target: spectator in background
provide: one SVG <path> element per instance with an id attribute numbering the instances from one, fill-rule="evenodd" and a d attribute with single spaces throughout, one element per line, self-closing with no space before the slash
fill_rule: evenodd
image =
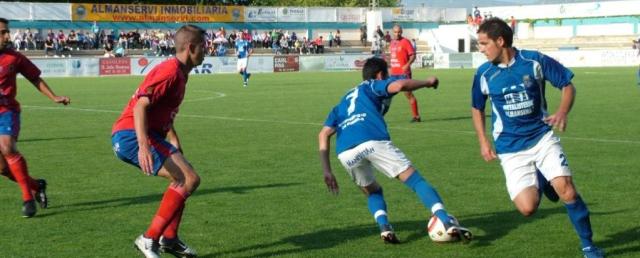
<path id="1" fill-rule="evenodd" d="M 636 49 L 636 56 L 640 58 L 640 36 L 637 40 L 633 40 L 633 48 Z M 637 72 L 637 84 L 640 88 L 640 65 Z"/>
<path id="2" fill-rule="evenodd" d="M 30 30 L 30 28 L 27 28 L 25 32 L 25 37 L 26 49 L 30 49 L 32 46 L 34 50 L 35 48 L 36 50 L 36 43 L 34 35 Z"/>
<path id="3" fill-rule="evenodd" d="M 77 49 L 78 44 L 78 40 L 76 32 L 73 30 L 71 30 L 67 38 L 67 45 L 72 51 L 75 46 Z"/>
<path id="4" fill-rule="evenodd" d="M 310 44 L 307 38 L 308 37 L 303 37 L 302 41 L 300 42 L 301 46 L 300 52 L 301 56 L 303 54 L 308 54 L 309 52 L 309 46 Z"/>
<path id="5" fill-rule="evenodd" d="M 386 34 L 384 36 L 384 45 L 385 47 L 390 45 L 390 44 L 392 40 L 392 38 L 389 32 L 390 31 L 386 31 Z"/>
<path id="6" fill-rule="evenodd" d="M 334 38 L 337 47 L 339 48 L 341 45 L 341 38 L 340 31 L 338 28 L 335 35 L 335 40 Z"/>
<path id="7" fill-rule="evenodd" d="M 475 6 L 474 9 L 473 14 L 475 19 L 480 18 L 481 18 L 481 13 L 477 6 Z"/>
<path id="8" fill-rule="evenodd" d="M 517 38 L 517 20 L 513 17 L 515 16 L 511 15 L 509 20 L 509 24 L 513 32 L 514 39 L 515 38 Z"/>
<path id="9" fill-rule="evenodd" d="M 360 40 L 363 46 L 366 46 L 367 34 L 366 28 L 366 24 L 364 22 L 360 28 Z"/>
<path id="10" fill-rule="evenodd" d="M 415 38 L 411 40 L 412 46 L 415 52 L 416 50 L 417 52 L 417 43 Z"/>
<path id="11" fill-rule="evenodd" d="M 59 54 L 56 48 L 55 47 L 53 39 L 49 37 L 48 36 L 45 40 L 44 45 L 45 53 L 45 57 L 47 57 L 49 56 L 49 52 L 53 51 L 54 53 L 54 57 L 58 57 L 59 55 L 57 54 Z"/>
<path id="12" fill-rule="evenodd" d="M 381 40 L 378 35 L 379 34 L 374 34 L 372 43 L 371 48 L 371 54 L 375 55 L 377 56 L 382 54 L 381 47 Z"/>
<path id="13" fill-rule="evenodd" d="M 379 25 L 378 25 L 376 30 L 375 32 L 381 40 L 382 39 L 384 38 L 384 34 L 383 31 Z"/>
<path id="14" fill-rule="evenodd" d="M 220 44 L 217 48 L 216 51 L 216 55 L 219 56 L 225 56 L 227 51 L 226 46 L 224 44 Z"/>
<path id="15" fill-rule="evenodd" d="M 324 53 L 324 49 L 323 36 L 321 36 L 315 40 L 315 42 L 316 54 L 320 54 Z"/>
<path id="16" fill-rule="evenodd" d="M 333 47 L 334 40 L 334 36 L 332 32 L 329 32 L 328 39 L 330 49 L 331 48 Z"/>
<path id="17" fill-rule="evenodd" d="M 17 29 L 13 36 L 13 38 L 14 48 L 19 51 L 25 43 L 24 44 L 23 37 L 24 34 L 23 34 L 20 29 Z M 26 51 L 26 48 L 25 49 Z"/>
<path id="18" fill-rule="evenodd" d="M 110 58 L 111 57 L 115 57 L 115 56 L 113 52 L 113 47 L 111 43 L 109 42 L 107 42 L 104 46 L 104 52 L 105 50 L 104 57 Z"/>

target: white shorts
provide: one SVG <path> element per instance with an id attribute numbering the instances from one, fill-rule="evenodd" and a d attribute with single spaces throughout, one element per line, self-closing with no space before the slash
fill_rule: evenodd
<path id="1" fill-rule="evenodd" d="M 246 69 L 248 60 L 248 58 L 238 58 L 237 61 L 237 70 L 240 71 Z"/>
<path id="2" fill-rule="evenodd" d="M 372 167 L 374 167 L 381 172 L 391 178 L 395 178 L 402 172 L 406 170 L 411 166 L 411 162 L 407 159 L 404 153 L 393 145 L 392 141 L 367 141 L 353 148 L 342 152 L 337 156 L 353 180 L 358 186 L 363 187 L 370 185 L 375 182 L 375 178 Z"/>
<path id="3" fill-rule="evenodd" d="M 554 135 L 552 130 L 542 137 L 536 145 L 529 149 L 514 153 L 498 154 L 505 176 L 507 188 L 512 201 L 522 190 L 531 186 L 537 187 L 537 178 L 536 171 L 539 170 L 548 181 L 560 176 L 571 176 L 571 172 L 568 166 L 567 160 L 559 141 L 559 138 Z"/>

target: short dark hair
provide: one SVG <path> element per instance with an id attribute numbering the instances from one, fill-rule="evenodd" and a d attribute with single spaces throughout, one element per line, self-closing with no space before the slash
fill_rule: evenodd
<path id="1" fill-rule="evenodd" d="M 8 20 L 4 18 L 1 18 L 0 16 L 0 23 L 4 23 L 8 25 L 9 24 L 9 20 Z"/>
<path id="2" fill-rule="evenodd" d="M 179 52 L 185 49 L 187 43 L 198 44 L 204 42 L 204 36 L 207 32 L 205 30 L 198 26 L 190 24 L 187 24 L 178 29 L 174 37 L 175 39 L 175 46 L 177 51 Z"/>
<path id="3" fill-rule="evenodd" d="M 363 75 L 363 80 L 377 79 L 376 78 L 377 74 L 382 71 L 383 78 L 387 79 L 388 75 L 388 66 L 386 61 L 380 58 L 374 57 L 367 59 L 363 68 L 362 77 Z"/>
<path id="4" fill-rule="evenodd" d="M 506 47 L 511 47 L 513 42 L 513 31 L 507 23 L 501 19 L 496 17 L 494 17 L 484 21 L 480 26 L 477 33 L 486 33 L 488 37 L 494 41 L 501 37 L 503 38 Z"/>

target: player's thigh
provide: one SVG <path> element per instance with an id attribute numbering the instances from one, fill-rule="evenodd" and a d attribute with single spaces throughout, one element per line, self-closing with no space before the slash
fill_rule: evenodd
<path id="1" fill-rule="evenodd" d="M 537 187 L 537 180 L 535 162 L 535 156 L 531 153 L 527 151 L 522 151 L 520 152 L 504 154 L 499 154 L 500 163 L 504 173 L 507 189 L 511 200 L 514 200 L 518 194 L 529 187 Z"/>
<path id="2" fill-rule="evenodd" d="M 405 154 L 390 141 L 372 141 L 371 144 L 373 146 L 374 152 L 369 155 L 368 159 L 373 165 L 376 169 L 390 178 L 395 178 L 412 166 L 411 162 L 408 159 Z"/>
<path id="3" fill-rule="evenodd" d="M 186 180 L 194 181 L 199 177 L 191 165 L 186 159 L 180 152 L 174 152 L 165 160 L 163 164 L 158 173 L 158 176 L 169 177 L 179 182 L 183 182 Z"/>
<path id="4" fill-rule="evenodd" d="M 112 147 L 116 157 L 125 162 L 140 168 L 138 157 L 139 147 L 136 135 L 134 130 L 123 130 L 115 133 L 112 137 Z M 153 161 L 153 174 L 157 176 L 165 162 L 172 154 L 177 152 L 177 148 L 176 148 L 164 139 L 157 135 L 153 134 L 149 135 L 150 147 Z"/>
<path id="5" fill-rule="evenodd" d="M 568 164 L 567 158 L 560 143 L 558 138 L 552 134 L 545 135 L 536 146 L 539 147 L 536 156 L 536 166 L 549 182 L 558 177 L 565 176 L 570 177 L 572 174 Z"/>
<path id="6" fill-rule="evenodd" d="M 369 148 L 359 148 L 363 147 L 362 144 L 358 146 L 349 150 L 343 152 L 338 155 L 338 158 L 345 169 L 355 184 L 362 188 L 369 186 L 375 182 L 375 177 L 371 163 L 366 157 L 373 150 Z"/>
<path id="7" fill-rule="evenodd" d="M 19 135 L 20 129 L 20 113 L 12 111 L 6 111 L 1 113 L 0 114 L 0 152 L 3 154 L 8 154 L 13 153 L 17 151 L 16 146 L 16 142 Z"/>

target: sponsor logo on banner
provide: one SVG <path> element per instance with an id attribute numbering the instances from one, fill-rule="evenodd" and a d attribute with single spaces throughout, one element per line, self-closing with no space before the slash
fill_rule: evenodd
<path id="1" fill-rule="evenodd" d="M 100 66 L 99 71 L 99 75 L 127 75 L 131 74 L 131 62 L 130 58 L 100 58 L 99 61 Z"/>
<path id="2" fill-rule="evenodd" d="M 299 60 L 299 56 L 287 55 L 285 56 L 274 56 L 273 61 L 274 72 L 288 72 L 299 71 L 300 65 Z"/>
<path id="3" fill-rule="evenodd" d="M 357 8 L 348 8 L 344 9 L 338 9 L 338 17 L 337 17 L 339 22 L 346 22 L 359 23 L 364 21 L 363 9 Z"/>
<path id="4" fill-rule="evenodd" d="M 418 9 L 416 8 L 393 8 L 392 11 L 393 20 L 396 21 L 417 21 L 418 19 Z"/>
<path id="5" fill-rule="evenodd" d="M 325 69 L 330 70 L 347 70 L 362 69 L 366 60 L 370 56 L 358 55 L 339 55 L 335 56 L 326 56 L 325 61 Z"/>
<path id="6" fill-rule="evenodd" d="M 306 14 L 306 10 L 305 8 L 293 7 L 281 7 L 280 9 L 279 7 L 278 18 L 277 16 L 278 21 L 282 21 L 303 22 L 307 21 Z"/>
<path id="7" fill-rule="evenodd" d="M 276 21 L 277 13 L 277 9 L 275 8 L 246 8 L 246 17 L 248 21 Z"/>
<path id="8" fill-rule="evenodd" d="M 72 21 L 104 21 L 127 22 L 237 22 L 242 21 L 242 15 L 244 11 L 244 7 L 240 6 L 223 6 L 201 5 L 164 5 L 142 4 L 113 4 L 93 3 L 95 4 L 71 3 L 72 17 Z"/>

